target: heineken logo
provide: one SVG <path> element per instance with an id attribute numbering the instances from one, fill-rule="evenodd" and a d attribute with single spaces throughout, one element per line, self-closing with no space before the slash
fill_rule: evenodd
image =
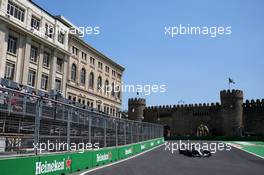
<path id="1" fill-rule="evenodd" d="M 146 148 L 144 143 L 142 146 L 141 144 L 141 150 L 145 149 Z"/>
<path id="2" fill-rule="evenodd" d="M 112 153 L 110 152 L 102 154 L 96 154 L 96 161 L 98 162 L 112 159 Z"/>
<path id="3" fill-rule="evenodd" d="M 61 161 L 54 160 L 53 162 L 47 162 L 49 161 L 41 162 L 42 161 L 36 162 L 35 166 L 36 164 L 35 174 L 38 175 L 54 172 L 64 170 L 66 165 L 66 169 L 70 169 L 71 167 L 72 160 L 68 157 L 68 159 L 66 160 L 64 159 Z"/>
<path id="4" fill-rule="evenodd" d="M 131 154 L 133 152 L 132 148 L 127 149 L 125 151 L 125 155 Z"/>

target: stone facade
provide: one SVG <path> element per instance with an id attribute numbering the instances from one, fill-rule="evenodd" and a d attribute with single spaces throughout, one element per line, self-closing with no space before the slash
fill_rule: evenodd
<path id="1" fill-rule="evenodd" d="M 97 109 L 113 116 L 119 116 L 120 114 L 122 100 L 122 95 L 121 91 L 112 93 L 107 93 L 99 90 L 98 86 L 100 77 L 100 85 L 105 86 L 107 82 L 110 85 L 121 86 L 123 72 L 124 68 L 85 42 L 76 34 L 69 32 L 76 27 L 62 16 L 54 16 L 49 13 L 30 0 L 1 0 L 0 3 L 0 63 L 0 77 L 12 80 L 20 84 L 28 86 L 48 92 L 51 90 L 57 90 L 61 92 L 64 97 Z M 74 76 L 72 69 L 73 64 L 75 68 Z M 91 79 L 91 73 L 93 76 Z"/>
<path id="2" fill-rule="evenodd" d="M 221 103 L 201 104 L 197 104 L 166 106 L 157 106 L 147 107 L 142 104 L 142 99 L 133 99 L 133 103 L 129 103 L 129 119 L 134 119 L 138 116 L 142 116 L 142 109 L 144 109 L 144 121 L 149 122 L 162 124 L 169 129 L 172 136 L 199 136 L 200 131 L 199 126 L 203 125 L 208 129 L 208 133 L 205 135 L 222 136 L 233 136 L 248 135 L 246 134 L 264 136 L 264 99 L 260 100 L 247 100 L 243 104 L 243 92 L 240 90 L 224 90 L 220 92 L 220 99 Z"/>

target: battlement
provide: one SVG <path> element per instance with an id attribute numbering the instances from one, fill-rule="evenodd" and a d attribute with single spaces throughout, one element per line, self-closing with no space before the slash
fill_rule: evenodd
<path id="1" fill-rule="evenodd" d="M 133 105 L 146 105 L 146 100 L 143 98 L 131 98 L 129 99 L 128 100 L 128 104 Z"/>
<path id="2" fill-rule="evenodd" d="M 153 110 L 165 111 L 176 110 L 195 109 L 199 108 L 203 109 L 208 108 L 217 108 L 221 107 L 220 103 L 216 102 L 218 103 L 205 103 L 193 104 L 189 104 L 173 105 L 174 106 L 170 105 L 156 106 L 152 106 L 146 107 L 147 112 L 148 111 Z"/>
<path id="3" fill-rule="evenodd" d="M 220 91 L 220 95 L 222 98 L 225 97 L 232 97 L 243 98 L 243 91 L 242 90 L 238 90 L 232 89 L 234 90 L 224 90 Z"/>
<path id="4" fill-rule="evenodd" d="M 247 102 L 243 103 L 243 107 L 247 108 L 254 107 L 264 107 L 264 99 L 255 99 L 257 100 L 251 99 L 253 100 L 247 100 L 245 101 Z"/>

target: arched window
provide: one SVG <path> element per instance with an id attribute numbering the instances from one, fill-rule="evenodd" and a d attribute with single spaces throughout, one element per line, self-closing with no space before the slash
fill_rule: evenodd
<path id="1" fill-rule="evenodd" d="M 102 86 L 102 78 L 103 77 L 99 76 L 97 82 L 97 89 L 100 90 Z"/>
<path id="2" fill-rule="evenodd" d="M 105 82 L 105 94 L 108 94 L 109 90 L 109 81 L 107 79 Z"/>
<path id="3" fill-rule="evenodd" d="M 72 64 L 71 71 L 71 79 L 72 81 L 76 81 L 77 71 L 76 73 L 77 69 L 77 68 L 75 64 Z"/>
<path id="4" fill-rule="evenodd" d="M 94 75 L 92 71 L 89 76 L 89 88 L 93 89 L 94 87 Z"/>
<path id="5" fill-rule="evenodd" d="M 80 83 L 83 85 L 85 85 L 86 76 L 86 72 L 85 68 L 82 68 L 81 70 L 80 79 Z"/>
<path id="6" fill-rule="evenodd" d="M 113 81 L 111 88 L 111 94 L 114 98 L 115 94 L 115 85 Z"/>

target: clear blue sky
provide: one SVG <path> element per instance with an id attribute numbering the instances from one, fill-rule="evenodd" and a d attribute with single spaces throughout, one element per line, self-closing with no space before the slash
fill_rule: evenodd
<path id="1" fill-rule="evenodd" d="M 233 88 L 244 90 L 245 98 L 250 99 L 264 98 L 264 0 L 224 0 L 220 1 L 214 0 L 129 0 L 40 0 L 35 0 L 36 3 L 54 15 L 62 15 L 78 26 L 100 26 L 100 36 L 89 36 L 85 38 L 87 42 L 126 68 L 124 75 L 124 83 L 136 84 L 140 83 L 149 84 L 166 84 L 167 89 L 166 93 L 160 93 L 147 96 L 139 95 L 146 98 L 148 105 L 175 104 L 181 99 L 187 104 L 192 103 L 215 102 L 219 101 L 219 91 L 228 88 L 227 78 L 232 77 L 236 83 Z M 194 36 L 181 36 L 177 38 L 170 38 L 164 35 L 164 26 L 178 26 L 179 24 L 196 26 L 232 26 L 232 34 L 228 36 L 223 36 L 214 38 Z M 136 94 L 125 94 L 123 100 L 123 107 L 127 109 L 127 98 L 136 96 Z"/>

